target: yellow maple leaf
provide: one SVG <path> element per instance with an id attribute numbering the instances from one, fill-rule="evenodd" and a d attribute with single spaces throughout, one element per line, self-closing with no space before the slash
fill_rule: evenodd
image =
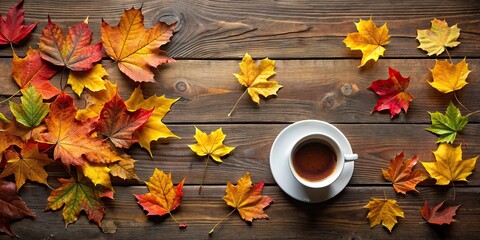
<path id="1" fill-rule="evenodd" d="M 454 147 L 447 143 L 441 143 L 438 147 L 436 151 L 433 152 L 437 162 L 421 162 L 431 177 L 436 179 L 436 185 L 448 185 L 452 181 L 467 181 L 467 177 L 472 173 L 472 171 L 475 167 L 476 161 L 479 156 L 465 160 L 462 160 L 462 152 L 461 145 Z"/>
<path id="2" fill-rule="evenodd" d="M 268 81 L 268 78 L 274 75 L 275 61 L 266 58 L 260 61 L 260 64 L 257 66 L 251 56 L 247 52 L 239 64 L 241 72 L 240 74 L 234 74 L 238 81 L 241 85 L 247 87 L 245 91 L 238 100 L 239 101 L 245 93 L 248 92 L 252 100 L 258 104 L 260 104 L 260 95 L 267 97 L 273 95 L 277 95 L 277 91 L 283 87 L 276 81 Z M 234 107 L 228 116 L 230 116 L 238 103 L 237 101 Z"/>
<path id="3" fill-rule="evenodd" d="M 95 92 L 106 89 L 104 78 L 109 75 L 101 64 L 96 64 L 91 70 L 85 71 L 70 71 L 69 77 L 66 83 L 72 85 L 72 89 L 79 97 L 82 93 L 85 87 L 93 92 Z"/>
<path id="4" fill-rule="evenodd" d="M 188 145 L 193 152 L 200 156 L 204 156 L 208 155 L 214 160 L 218 162 L 222 162 L 221 157 L 230 153 L 236 147 L 229 147 L 224 145 L 223 142 L 226 137 L 221 128 L 218 129 L 212 132 L 208 135 L 196 127 L 195 128 L 196 132 L 194 136 L 197 142 L 196 144 Z"/>
<path id="5" fill-rule="evenodd" d="M 361 50 L 362 54 L 361 64 L 357 67 L 361 67 L 372 58 L 376 62 L 380 56 L 383 56 L 385 49 L 383 46 L 389 43 L 389 39 L 388 30 L 386 23 L 379 28 L 378 29 L 371 17 L 368 21 L 360 19 L 359 23 L 355 23 L 358 32 L 350 33 L 347 36 L 343 41 L 347 47 L 353 50 Z"/>
<path id="6" fill-rule="evenodd" d="M 435 19 L 431 21 L 431 29 L 417 30 L 417 39 L 421 44 L 417 47 L 423 50 L 427 51 L 427 55 L 430 56 L 434 54 L 439 55 L 446 50 L 446 47 L 455 47 L 461 43 L 457 41 L 460 34 L 460 30 L 456 25 L 449 27 L 445 20 L 442 21 Z"/>
<path id="7" fill-rule="evenodd" d="M 110 168 L 107 167 L 107 164 L 101 163 L 91 163 L 85 160 L 84 165 L 80 166 L 85 177 L 89 178 L 95 186 L 97 185 L 101 185 L 108 188 L 113 190 L 112 184 L 111 183 L 110 172 Z"/>
<path id="8" fill-rule="evenodd" d="M 128 111 L 135 111 L 141 108 L 142 109 L 149 110 L 154 109 L 152 116 L 148 120 L 142 127 L 133 134 L 138 139 L 138 143 L 149 152 L 150 156 L 152 156 L 150 145 L 151 141 L 156 141 L 161 138 L 168 138 L 170 137 L 181 138 L 171 132 L 171 131 L 162 121 L 163 117 L 169 112 L 171 107 L 178 99 L 171 99 L 164 96 L 152 96 L 145 100 L 141 89 L 137 87 L 132 94 L 129 99 L 125 101 Z"/>
<path id="9" fill-rule="evenodd" d="M 471 72 L 468 68 L 468 64 L 465 58 L 456 65 L 448 62 L 447 60 L 442 61 L 436 60 L 436 63 L 433 69 L 431 69 L 433 81 L 428 83 L 433 87 L 439 91 L 443 93 L 447 93 L 461 89 L 467 84 L 466 80 L 470 72 Z"/>
<path id="10" fill-rule="evenodd" d="M 105 89 L 95 92 L 88 90 L 86 95 L 85 93 L 85 100 L 87 103 L 86 109 L 79 109 L 76 114 L 76 119 L 81 120 L 95 117 L 99 117 L 104 104 L 110 100 L 116 95 L 117 91 L 117 85 L 112 83 L 109 81 L 104 81 Z"/>
<path id="11" fill-rule="evenodd" d="M 373 227 L 381 223 L 391 232 L 394 226 L 397 222 L 397 217 L 404 218 L 404 214 L 402 210 L 398 205 L 396 200 L 392 199 L 386 199 L 372 198 L 364 208 L 370 209 L 367 216 L 370 222 L 370 226 Z"/>

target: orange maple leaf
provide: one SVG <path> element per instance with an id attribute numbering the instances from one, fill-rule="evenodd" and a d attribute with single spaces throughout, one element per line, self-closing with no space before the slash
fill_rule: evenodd
<path id="1" fill-rule="evenodd" d="M 145 194 L 140 195 L 134 194 L 137 199 L 139 204 L 148 212 L 147 215 L 155 215 L 162 216 L 168 213 L 182 228 L 188 226 L 184 223 L 178 223 L 176 219 L 172 216 L 171 211 L 175 210 L 181 203 L 181 201 L 183 194 L 182 190 L 185 178 L 174 188 L 172 181 L 171 174 L 166 174 L 162 171 L 155 168 L 154 173 L 146 184 L 150 192 Z"/>
<path id="2" fill-rule="evenodd" d="M 37 139 L 37 141 L 55 145 L 54 152 L 54 160 L 60 159 L 67 166 L 73 165 L 82 166 L 84 161 L 87 160 L 93 163 L 112 163 L 122 158 L 112 151 L 107 143 L 98 138 L 91 136 L 92 131 L 95 129 L 95 119 L 89 119 L 82 121 L 75 120 L 77 110 L 73 103 L 73 98 L 65 93 L 58 96 L 56 100 L 51 105 L 51 109 L 49 114 L 45 119 L 47 127 L 47 132 L 40 134 L 41 139 Z"/>
<path id="3" fill-rule="evenodd" d="M 368 202 L 369 203 L 363 207 L 369 209 L 367 217 L 370 221 L 370 225 L 372 228 L 380 223 L 384 226 L 391 232 L 393 228 L 397 222 L 397 217 L 404 218 L 404 213 L 397 203 L 396 199 L 384 199 L 372 198 L 372 200 Z"/>
<path id="4" fill-rule="evenodd" d="M 406 194 L 407 191 L 416 191 L 415 186 L 422 181 L 428 178 L 428 174 L 423 171 L 419 169 L 412 171 L 413 167 L 417 164 L 418 160 L 417 155 L 404 161 L 404 153 L 403 151 L 390 161 L 389 170 L 382 169 L 383 176 L 386 180 L 391 181 L 396 192 Z"/>
<path id="5" fill-rule="evenodd" d="M 124 11 L 117 27 L 113 27 L 109 25 L 102 19 L 102 23 L 101 30 L 102 40 L 105 51 L 109 57 L 116 61 L 120 70 L 133 80 L 139 82 L 153 82 L 154 75 L 150 68 L 166 63 L 175 61 L 159 48 L 168 42 L 173 33 L 176 24 L 169 25 L 163 22 L 159 22 L 149 30 L 145 29 L 144 24 L 144 18 L 141 9 L 132 8 Z"/>
<path id="6" fill-rule="evenodd" d="M 231 215 L 237 209 L 243 219 L 251 222 L 256 219 L 268 218 L 268 215 L 264 212 L 264 208 L 268 207 L 273 201 L 273 199 L 267 196 L 262 196 L 261 194 L 265 181 L 257 183 L 252 186 L 252 182 L 248 171 L 243 177 L 239 179 L 236 186 L 229 182 L 227 184 L 226 194 L 223 198 L 227 205 L 234 207 L 234 208 L 227 216 Z M 209 233 L 212 234 L 215 229 L 221 222 L 221 221 L 215 225 Z"/>
<path id="7" fill-rule="evenodd" d="M 12 123 L 8 125 L 0 121 L 0 163 L 1 163 L 3 159 L 4 151 L 9 147 L 14 145 L 19 147 L 22 146 L 23 142 L 21 138 L 16 135 L 13 134 L 7 130 L 10 127 L 16 123 Z"/>

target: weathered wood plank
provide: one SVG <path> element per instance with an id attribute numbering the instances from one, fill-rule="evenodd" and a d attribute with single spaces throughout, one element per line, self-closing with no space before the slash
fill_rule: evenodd
<path id="1" fill-rule="evenodd" d="M 354 175 L 350 182 L 351 185 L 392 185 L 382 177 L 381 168 L 387 169 L 391 158 L 403 150 L 407 158 L 417 155 L 421 161 L 435 161 L 432 151 L 436 150 L 436 136 L 424 130 L 428 125 L 417 124 L 335 124 L 345 134 L 350 141 L 353 151 L 360 155 L 355 164 Z M 220 127 L 227 136 L 224 145 L 237 147 L 230 155 L 223 157 L 223 163 L 218 164 L 210 160 L 205 176 L 204 184 L 224 184 L 227 179 L 236 179 L 242 177 L 247 171 L 254 177 L 262 178 L 268 184 L 275 184 L 270 168 L 269 157 L 271 147 L 276 136 L 287 124 L 258 125 L 254 124 L 220 124 L 216 125 L 195 125 L 200 129 L 208 133 Z M 153 160 L 146 151 L 135 145 L 129 152 L 134 159 L 138 160 L 135 164 L 136 172 L 141 179 L 148 180 L 156 168 L 172 173 L 174 181 L 177 182 L 186 176 L 186 184 L 201 184 L 206 158 L 197 156 L 186 146 L 195 143 L 193 136 L 195 132 L 194 127 L 189 125 L 170 125 L 170 129 L 183 139 L 170 139 L 164 143 L 152 143 Z M 462 146 L 464 159 L 472 158 L 479 155 L 480 149 L 478 142 L 480 135 L 480 124 L 469 124 L 458 138 L 456 144 L 463 142 Z M 67 177 L 64 167 L 59 165 L 48 166 L 49 174 L 53 179 L 57 177 Z M 454 185 L 467 186 L 480 186 L 479 166 L 469 178 L 469 184 L 459 182 Z M 116 184 L 135 184 L 135 182 L 125 182 L 114 178 Z M 428 180 L 421 185 L 433 185 L 436 181 Z M 417 168 L 424 168 L 419 163 Z"/>
<path id="2" fill-rule="evenodd" d="M 238 61 L 216 61 L 184 60 L 161 66 L 156 77 L 157 83 L 142 84 L 145 95 L 149 96 L 153 94 L 162 95 L 172 98 L 180 97 L 179 101 L 173 105 L 171 112 L 163 119 L 168 123 L 248 122 L 283 123 L 312 118 L 338 123 L 430 123 L 430 117 L 427 112 L 445 111 L 449 101 L 454 100 L 453 94 L 442 94 L 426 83 L 432 79 L 429 69 L 433 68 L 435 61 L 431 59 L 383 59 L 374 66 L 360 70 L 356 68 L 357 60 L 276 60 L 277 74 L 270 79 L 278 82 L 284 87 L 278 91 L 278 97 L 262 99 L 260 107 L 247 96 L 240 100 L 238 107 L 231 117 L 226 116 L 245 89 L 238 83 L 233 74 L 239 72 Z M 415 97 L 407 114 L 403 112 L 391 119 L 388 111 L 371 113 L 378 98 L 368 87 L 373 80 L 388 79 L 388 66 L 398 69 L 405 77 L 410 76 L 411 80 L 408 90 Z M 467 59 L 472 71 L 467 80 L 469 84 L 456 93 L 462 103 L 472 110 L 478 110 L 480 95 L 476 92 L 480 85 L 479 79 L 480 59 Z M 108 60 L 102 61 L 110 75 L 109 79 L 114 82 L 118 82 L 120 95 L 126 100 L 137 84 L 123 76 L 114 63 Z M 0 94 L 7 95 L 15 93 L 18 88 L 10 76 L 11 68 L 9 59 L 0 59 L 0 81 L 2 85 Z M 470 117 L 470 122 L 478 122 L 480 117 L 476 115 Z M 56 87 L 60 78 L 59 73 L 54 79 Z M 461 109 L 464 114 L 467 110 Z"/>
<path id="3" fill-rule="evenodd" d="M 356 31 L 354 23 L 360 18 L 367 19 L 372 16 L 379 26 L 386 21 L 392 35 L 391 42 L 388 46 L 384 57 L 426 57 L 425 52 L 417 49 L 416 30 L 429 28 L 432 18 L 445 19 L 452 25 L 457 22 L 462 32 L 460 40 L 463 43 L 450 53 L 458 57 L 480 57 L 478 44 L 480 37 L 478 26 L 480 19 L 480 2 L 473 0 L 457 1 L 453 0 L 443 1 L 441 5 L 436 0 L 418 1 L 412 0 L 399 2 L 368 0 L 353 3 L 345 0 L 329 1 L 304 1 L 300 2 L 292 0 L 278 1 L 217 1 L 213 0 L 189 1 L 169 0 L 160 2 L 155 0 L 105 1 L 92 0 L 86 1 L 63 0 L 54 2 L 45 0 L 30 0 L 25 2 L 26 23 L 40 22 L 28 39 L 18 47 L 21 52 L 27 51 L 29 44 L 35 48 L 49 14 L 53 21 L 65 29 L 84 20 L 88 16 L 94 36 L 93 42 L 100 42 L 100 24 L 102 17 L 111 25 L 117 25 L 123 9 L 143 6 L 146 26 L 150 27 L 159 19 L 170 22 L 179 21 L 179 25 L 171 43 L 164 49 L 175 58 L 195 58 L 200 59 L 211 58 L 241 58 L 245 52 L 258 56 L 276 58 L 359 58 L 361 53 L 348 51 L 342 41 L 348 33 Z M 17 0 L 9 0 L 0 2 L 0 13 L 6 13 Z M 11 56 L 11 50 L 7 47 L 0 49 L 0 56 Z"/>
<path id="4" fill-rule="evenodd" d="M 171 217 L 146 217 L 132 194 L 141 194 L 147 192 L 146 187 L 117 187 L 114 201 L 107 201 L 106 213 L 103 224 L 108 231 L 116 230 L 116 234 L 103 234 L 96 224 L 89 223 L 83 213 L 79 220 L 65 229 L 61 212 L 44 211 L 49 192 L 44 188 L 28 184 L 20 194 L 37 216 L 34 220 L 25 219 L 12 224 L 13 231 L 23 239 L 71 239 L 80 237 L 91 239 L 156 239 L 160 238 L 177 239 L 285 239 L 289 238 L 308 239 L 383 239 L 387 238 L 418 239 L 450 239 L 454 238 L 471 239 L 480 234 L 477 224 L 480 211 L 480 203 L 477 199 L 480 188 L 460 187 L 456 188 L 456 204 L 462 204 L 455 217 L 458 221 L 448 226 L 435 227 L 425 223 L 418 211 L 423 205 L 424 200 L 428 200 L 432 205 L 447 199 L 452 199 L 453 190 L 439 187 L 422 187 L 419 194 L 410 194 L 405 197 L 395 194 L 390 187 L 348 187 L 335 198 L 324 203 L 316 204 L 301 203 L 287 196 L 276 186 L 265 186 L 263 194 L 271 197 L 276 201 L 265 210 L 269 216 L 269 220 L 255 220 L 251 225 L 244 222 L 236 212 L 226 219 L 215 231 L 211 237 L 207 234 L 213 226 L 232 210 L 222 199 L 225 193 L 225 186 L 204 186 L 202 194 L 198 196 L 198 186 L 186 186 L 182 204 L 173 214 L 180 221 L 184 221 L 190 225 L 185 229 L 179 229 Z M 372 197 L 383 198 L 385 194 L 387 198 L 395 198 L 405 213 L 405 218 L 399 219 L 391 234 L 380 225 L 371 229 L 366 218 L 367 210 L 363 208 Z M 5 235 L 0 233 L 0 239 L 10 239 Z M 253 182 L 262 180 L 253 176 Z M 233 177 L 229 181 L 237 181 Z"/>

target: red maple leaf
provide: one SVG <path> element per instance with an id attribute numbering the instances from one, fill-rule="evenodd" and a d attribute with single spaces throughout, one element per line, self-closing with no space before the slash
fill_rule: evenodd
<path id="1" fill-rule="evenodd" d="M 372 111 L 380 111 L 388 109 L 390 110 L 391 115 L 392 119 L 396 114 L 399 114 L 402 108 L 406 113 L 410 103 L 414 98 L 411 94 L 405 91 L 408 87 L 410 81 L 410 77 L 404 78 L 400 73 L 400 72 L 390 67 L 389 68 L 389 79 L 373 81 L 371 85 L 368 88 L 372 90 L 377 94 L 380 95 L 376 105 Z"/>
<path id="2" fill-rule="evenodd" d="M 28 208 L 26 204 L 17 194 L 17 189 L 15 183 L 0 180 L 0 232 L 4 232 L 14 237 L 14 235 L 9 225 L 11 221 L 18 220 L 27 217 L 32 217 L 36 215 Z"/>
<path id="3" fill-rule="evenodd" d="M 447 207 L 443 207 L 444 201 L 441 202 L 437 205 L 430 209 L 426 200 L 423 207 L 420 211 L 422 217 L 428 222 L 432 224 L 442 225 L 443 224 L 449 224 L 456 221 L 456 220 L 452 218 L 456 215 L 456 212 L 460 205 L 456 206 Z"/>
<path id="4" fill-rule="evenodd" d="M 24 38 L 36 27 L 37 23 L 30 24 L 29 26 L 24 26 L 24 19 L 23 0 L 21 0 L 11 8 L 8 12 L 5 19 L 0 15 L 0 44 L 8 44 L 13 43 L 15 44 L 19 42 Z"/>

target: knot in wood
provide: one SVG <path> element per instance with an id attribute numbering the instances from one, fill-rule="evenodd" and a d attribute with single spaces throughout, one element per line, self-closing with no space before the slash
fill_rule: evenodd
<path id="1" fill-rule="evenodd" d="M 346 83 L 341 86 L 341 91 L 343 95 L 348 96 L 352 94 L 353 90 L 353 88 L 351 84 L 350 83 Z"/>
<path id="2" fill-rule="evenodd" d="M 175 88 L 179 91 L 182 92 L 186 91 L 188 87 L 186 83 L 181 81 L 180 81 L 175 84 Z"/>
<path id="3" fill-rule="evenodd" d="M 177 23 L 173 32 L 176 33 L 180 31 L 184 27 L 185 23 L 184 16 L 182 13 L 170 12 L 164 12 L 157 14 L 157 15 L 154 19 L 153 25 L 154 25 L 159 21 L 166 23 L 170 25 L 170 24 Z"/>
<path id="4" fill-rule="evenodd" d="M 323 100 L 322 105 L 323 103 L 323 108 L 326 109 L 332 109 L 334 107 L 335 103 L 335 98 L 334 94 L 327 94 Z"/>

